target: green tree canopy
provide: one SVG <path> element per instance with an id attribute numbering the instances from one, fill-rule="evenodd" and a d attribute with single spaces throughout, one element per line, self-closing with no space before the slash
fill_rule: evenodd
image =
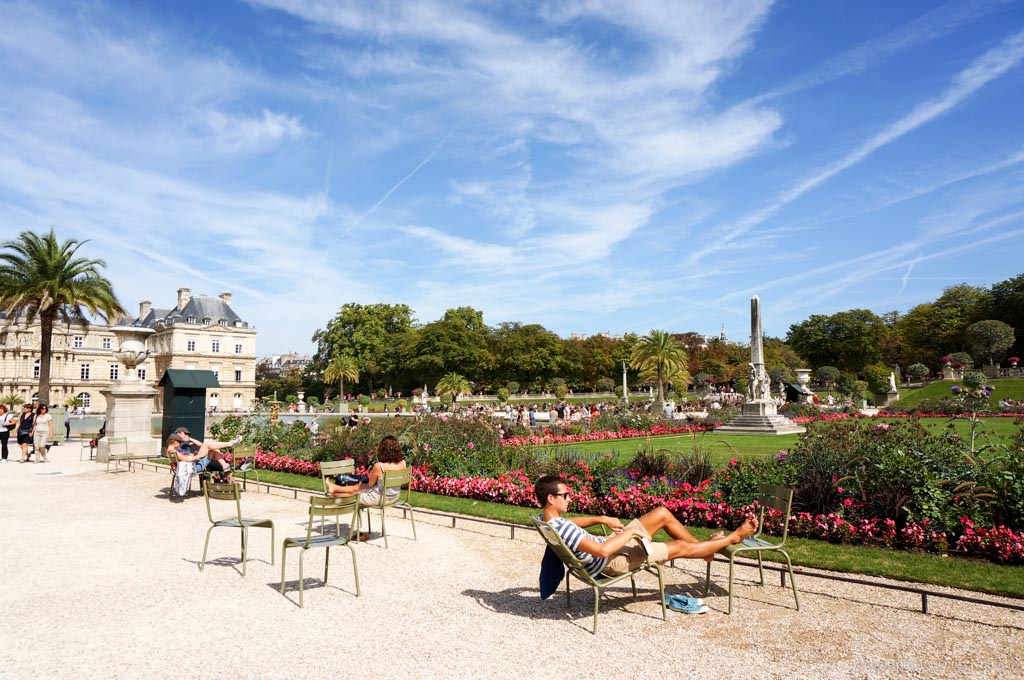
<path id="1" fill-rule="evenodd" d="M 1010 348 L 1015 342 L 1014 329 L 1006 323 L 996 320 L 983 320 L 970 325 L 965 332 L 965 336 L 976 355 L 987 357 L 989 364 L 994 363 L 994 357 Z"/>
<path id="2" fill-rule="evenodd" d="M 417 382 L 434 383 L 446 374 L 457 371 L 475 382 L 482 381 L 493 360 L 488 346 L 489 330 L 483 321 L 483 313 L 468 306 L 447 310 L 441 319 L 427 324 L 418 329 L 408 368 Z"/>
<path id="3" fill-rule="evenodd" d="M 324 370 L 337 353 L 354 357 L 360 369 L 361 376 L 367 380 L 367 389 L 373 391 L 375 382 L 392 382 L 402 371 L 409 361 L 410 338 L 414 333 L 412 311 L 406 304 L 391 305 L 382 303 L 363 305 L 356 303 L 345 303 L 325 329 L 317 330 L 311 338 L 317 345 L 315 361 L 319 369 Z"/>
<path id="4" fill-rule="evenodd" d="M 518 322 L 506 322 L 499 325 L 491 335 L 491 353 L 495 360 L 492 384 L 500 380 L 516 382 L 529 388 L 538 389 L 547 384 L 558 372 L 560 366 L 562 350 L 562 341 L 557 335 L 538 324 L 524 325 Z"/>
<path id="5" fill-rule="evenodd" d="M 1000 320 L 1014 328 L 1024 328 L 1024 273 L 1008 280 L 997 283 L 992 286 L 983 318 Z M 1019 356 L 1024 346 L 1018 341 L 1007 350 Z"/>
<path id="6" fill-rule="evenodd" d="M 38 394 L 41 401 L 51 404 L 50 385 L 53 328 L 56 321 L 88 323 L 86 311 L 108 321 L 126 313 L 117 298 L 109 281 L 100 274 L 100 269 L 106 266 L 104 260 L 76 257 L 77 252 L 87 241 L 67 240 L 60 243 L 52 228 L 48 234 L 40 235 L 30 231 L 22 232 L 17 239 L 0 244 L 0 309 L 8 313 L 21 309 L 29 322 L 39 316 L 41 331 L 40 370 Z"/>
<path id="7" fill-rule="evenodd" d="M 887 328 L 883 320 L 869 310 L 851 310 L 830 315 L 813 315 L 803 322 L 790 326 L 789 341 L 795 351 L 810 365 L 831 365 L 849 372 L 860 372 L 865 366 L 880 361 Z"/>

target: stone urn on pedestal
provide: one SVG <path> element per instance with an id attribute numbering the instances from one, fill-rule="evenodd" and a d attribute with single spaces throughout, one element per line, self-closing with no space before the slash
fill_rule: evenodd
<path id="1" fill-rule="evenodd" d="M 797 383 L 805 390 L 810 391 L 808 387 L 810 380 L 811 369 L 794 369 L 796 376 Z M 809 394 L 801 396 L 802 403 L 813 403 L 814 396 Z"/>
<path id="2" fill-rule="evenodd" d="M 106 399 L 105 437 L 99 439 L 97 447 L 97 462 L 108 462 L 110 449 L 106 439 L 112 437 L 123 437 L 127 439 L 129 453 L 136 455 L 158 455 L 160 451 L 160 442 L 154 438 L 152 431 L 153 403 L 158 391 L 139 380 L 137 367 L 149 357 L 149 351 L 146 347 L 146 339 L 155 331 L 149 328 L 132 326 L 114 326 L 109 329 L 115 334 L 118 348 L 113 355 L 123 367 L 120 381 L 107 390 L 100 390 Z"/>

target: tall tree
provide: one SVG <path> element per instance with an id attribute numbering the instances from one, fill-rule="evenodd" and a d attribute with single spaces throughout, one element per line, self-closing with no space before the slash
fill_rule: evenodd
<path id="1" fill-rule="evenodd" d="M 540 389 L 557 375 L 561 363 L 562 341 L 557 335 L 538 324 L 524 325 L 518 322 L 507 322 L 499 324 L 491 336 L 491 353 L 495 359 L 491 383 L 497 384 L 498 380 L 518 382 L 523 388 Z"/>
<path id="2" fill-rule="evenodd" d="M 1024 329 L 1024 273 L 993 285 L 987 303 L 987 310 L 982 318 L 999 320 L 1016 329 Z M 1010 352 L 1019 355 L 1024 348 L 1024 344 L 1019 341 L 1009 348 Z"/>
<path id="3" fill-rule="evenodd" d="M 489 330 L 483 321 L 483 313 L 468 306 L 447 310 L 443 317 L 418 329 L 408 368 L 418 382 L 434 383 L 446 373 L 457 372 L 476 382 L 480 382 L 492 361 L 488 346 Z"/>
<path id="4" fill-rule="evenodd" d="M 392 381 L 408 362 L 409 335 L 414 333 L 412 310 L 405 304 L 392 305 L 381 303 L 366 305 L 355 303 L 346 303 L 328 324 L 326 329 L 318 330 L 311 337 L 318 347 L 315 359 L 318 368 L 326 368 L 336 354 L 345 354 L 355 358 L 360 368 L 361 376 L 366 379 L 369 391 L 374 388 L 374 381 Z"/>
<path id="5" fill-rule="evenodd" d="M 939 357 L 964 349 L 967 345 L 965 331 L 970 324 L 985 318 L 985 311 L 990 306 L 991 296 L 987 289 L 966 284 L 960 284 L 944 289 L 943 294 L 933 302 L 917 305 L 900 318 L 897 325 L 905 345 L 904 360 L 907 364 L 915 361 L 937 366 Z"/>
<path id="6" fill-rule="evenodd" d="M 994 357 L 1011 347 L 1015 341 L 1014 329 L 1006 323 L 996 320 L 983 320 L 970 325 L 965 332 L 966 339 L 970 344 L 976 356 L 986 356 L 990 365 L 994 363 Z"/>
<path id="7" fill-rule="evenodd" d="M 336 354 L 328 365 L 324 370 L 323 376 L 324 382 L 330 384 L 339 383 L 339 395 L 344 396 L 344 383 L 346 379 L 356 383 L 359 379 L 359 369 L 358 364 L 353 356 L 342 354 Z"/>
<path id="8" fill-rule="evenodd" d="M 688 356 L 681 343 L 664 330 L 652 330 L 634 345 L 630 365 L 642 371 L 652 371 L 656 374 L 658 390 L 656 405 L 660 405 L 664 400 L 664 385 L 668 374 L 675 374 L 686 370 Z"/>
<path id="9" fill-rule="evenodd" d="M 836 366 L 846 371 L 859 372 L 866 366 L 878 362 L 882 357 L 882 349 L 888 330 L 883 320 L 869 310 L 850 310 L 826 316 L 813 315 L 803 322 L 790 326 L 789 341 L 794 350 L 812 367 L 824 365 Z"/>
<path id="10" fill-rule="evenodd" d="M 10 313 L 20 309 L 31 323 L 38 315 L 41 329 L 40 368 L 38 393 L 40 400 L 50 404 L 50 383 L 53 328 L 56 321 L 88 323 L 86 311 L 107 321 L 126 313 L 117 298 L 109 281 L 100 274 L 100 269 L 106 266 L 104 260 L 76 257 L 77 250 L 89 241 L 70 240 L 59 242 L 52 228 L 48 234 L 40 235 L 30 231 L 22 232 L 17 239 L 0 244 L 0 310 Z"/>

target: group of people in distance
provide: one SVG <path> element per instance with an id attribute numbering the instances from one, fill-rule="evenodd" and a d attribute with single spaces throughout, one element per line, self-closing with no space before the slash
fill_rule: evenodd
<path id="1" fill-rule="evenodd" d="M 47 404 L 25 404 L 20 415 L 12 414 L 6 405 L 0 403 L 0 461 L 7 461 L 9 454 L 9 441 L 11 433 L 15 433 L 17 443 L 21 449 L 20 463 L 28 462 L 29 458 L 35 453 L 34 463 L 48 463 L 47 450 L 53 443 L 55 428 L 54 421 Z"/>

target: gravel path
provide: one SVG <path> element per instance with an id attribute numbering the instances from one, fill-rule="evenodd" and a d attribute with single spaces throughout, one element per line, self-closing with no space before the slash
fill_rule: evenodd
<path id="1" fill-rule="evenodd" d="M 79 461 L 75 443 L 51 450 L 51 464 L 0 464 L 0 565 L 5 576 L 0 595 L 0 677 L 319 677 L 357 667 L 364 677 L 467 677 L 532 678 L 554 673 L 573 678 L 662 677 L 1024 677 L 1024 612 L 931 599 L 929 616 L 919 613 L 919 596 L 809 578 L 799 581 L 803 610 L 794 612 L 791 591 L 779 587 L 777 575 L 764 590 L 754 584 L 756 569 L 741 569 L 733 617 L 726 616 L 722 593 L 708 601 L 713 611 L 700 617 L 672 613 L 662 622 L 651 577 L 639 576 L 640 600 L 631 601 L 627 584 L 603 599 L 598 635 L 590 635 L 592 596 L 580 589 L 567 616 L 562 591 L 544 603 L 536 593 L 541 541 L 526 530 L 509 539 L 507 529 L 464 523 L 454 530 L 441 517 L 419 516 L 417 541 L 412 541 L 409 523 L 395 513 L 389 550 L 379 537 L 356 547 L 363 596 L 355 598 L 348 550 L 333 550 L 329 583 L 322 585 L 324 550 L 310 551 L 306 565 L 305 609 L 297 606 L 297 551 L 289 554 L 286 596 L 279 593 L 281 539 L 305 533 L 306 502 L 287 497 L 249 492 L 242 497 L 246 515 L 276 520 L 275 565 L 269 564 L 269 531 L 252 529 L 247 578 L 240 578 L 238 532 L 220 528 L 213 532 L 207 569 L 197 570 L 208 520 L 201 496 L 172 504 L 167 497 L 169 474 L 150 471 L 105 473 L 103 465 Z M 695 594 L 703 578 L 702 562 L 665 570 L 668 592 Z"/>

